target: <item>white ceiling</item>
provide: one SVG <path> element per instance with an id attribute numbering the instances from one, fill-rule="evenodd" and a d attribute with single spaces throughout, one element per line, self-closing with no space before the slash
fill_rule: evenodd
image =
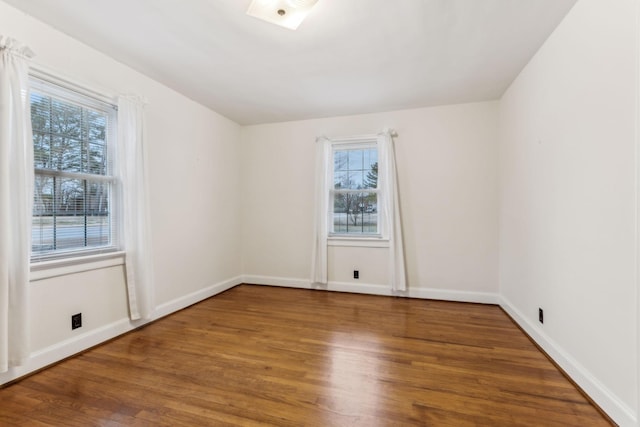
<path id="1" fill-rule="evenodd" d="M 10 4 L 157 80 L 241 124 L 252 124 L 394 110 L 408 108 L 498 99 L 577 0 L 320 0 L 307 18 L 295 32 L 245 15 L 249 0 L 3 0 Z"/>

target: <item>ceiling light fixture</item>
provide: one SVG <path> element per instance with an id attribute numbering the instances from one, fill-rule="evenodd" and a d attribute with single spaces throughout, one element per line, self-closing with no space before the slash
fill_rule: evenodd
<path id="1" fill-rule="evenodd" d="M 318 0 L 253 0 L 248 8 L 247 13 L 249 15 L 280 26 L 290 29 L 295 30 L 309 13 Z"/>

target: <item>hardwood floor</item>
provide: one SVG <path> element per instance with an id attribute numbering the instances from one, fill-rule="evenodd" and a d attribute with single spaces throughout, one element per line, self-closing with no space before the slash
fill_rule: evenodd
<path id="1" fill-rule="evenodd" d="M 481 305 L 242 285 L 82 354 L 0 390 L 0 426 L 92 426 L 96 425 L 177 426 L 275 425 L 280 426 L 557 426 L 598 426 L 610 424 L 507 317 L 500 307 Z"/>

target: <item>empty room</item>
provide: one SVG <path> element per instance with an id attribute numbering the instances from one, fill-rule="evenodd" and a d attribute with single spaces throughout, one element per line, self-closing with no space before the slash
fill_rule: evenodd
<path id="1" fill-rule="evenodd" d="M 0 425 L 16 426 L 227 426 L 640 426 L 640 291 L 640 1 L 629 0 L 0 0 Z"/>

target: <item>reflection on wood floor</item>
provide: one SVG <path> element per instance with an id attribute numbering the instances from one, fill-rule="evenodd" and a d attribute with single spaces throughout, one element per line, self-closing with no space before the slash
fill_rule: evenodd
<path id="1" fill-rule="evenodd" d="M 0 390 L 0 425 L 51 426 L 135 425 L 140 426 L 223 426 L 227 425 L 322 426 L 566 426 L 611 425 L 500 310 L 495 306 L 242 285 L 68 360 Z"/>

